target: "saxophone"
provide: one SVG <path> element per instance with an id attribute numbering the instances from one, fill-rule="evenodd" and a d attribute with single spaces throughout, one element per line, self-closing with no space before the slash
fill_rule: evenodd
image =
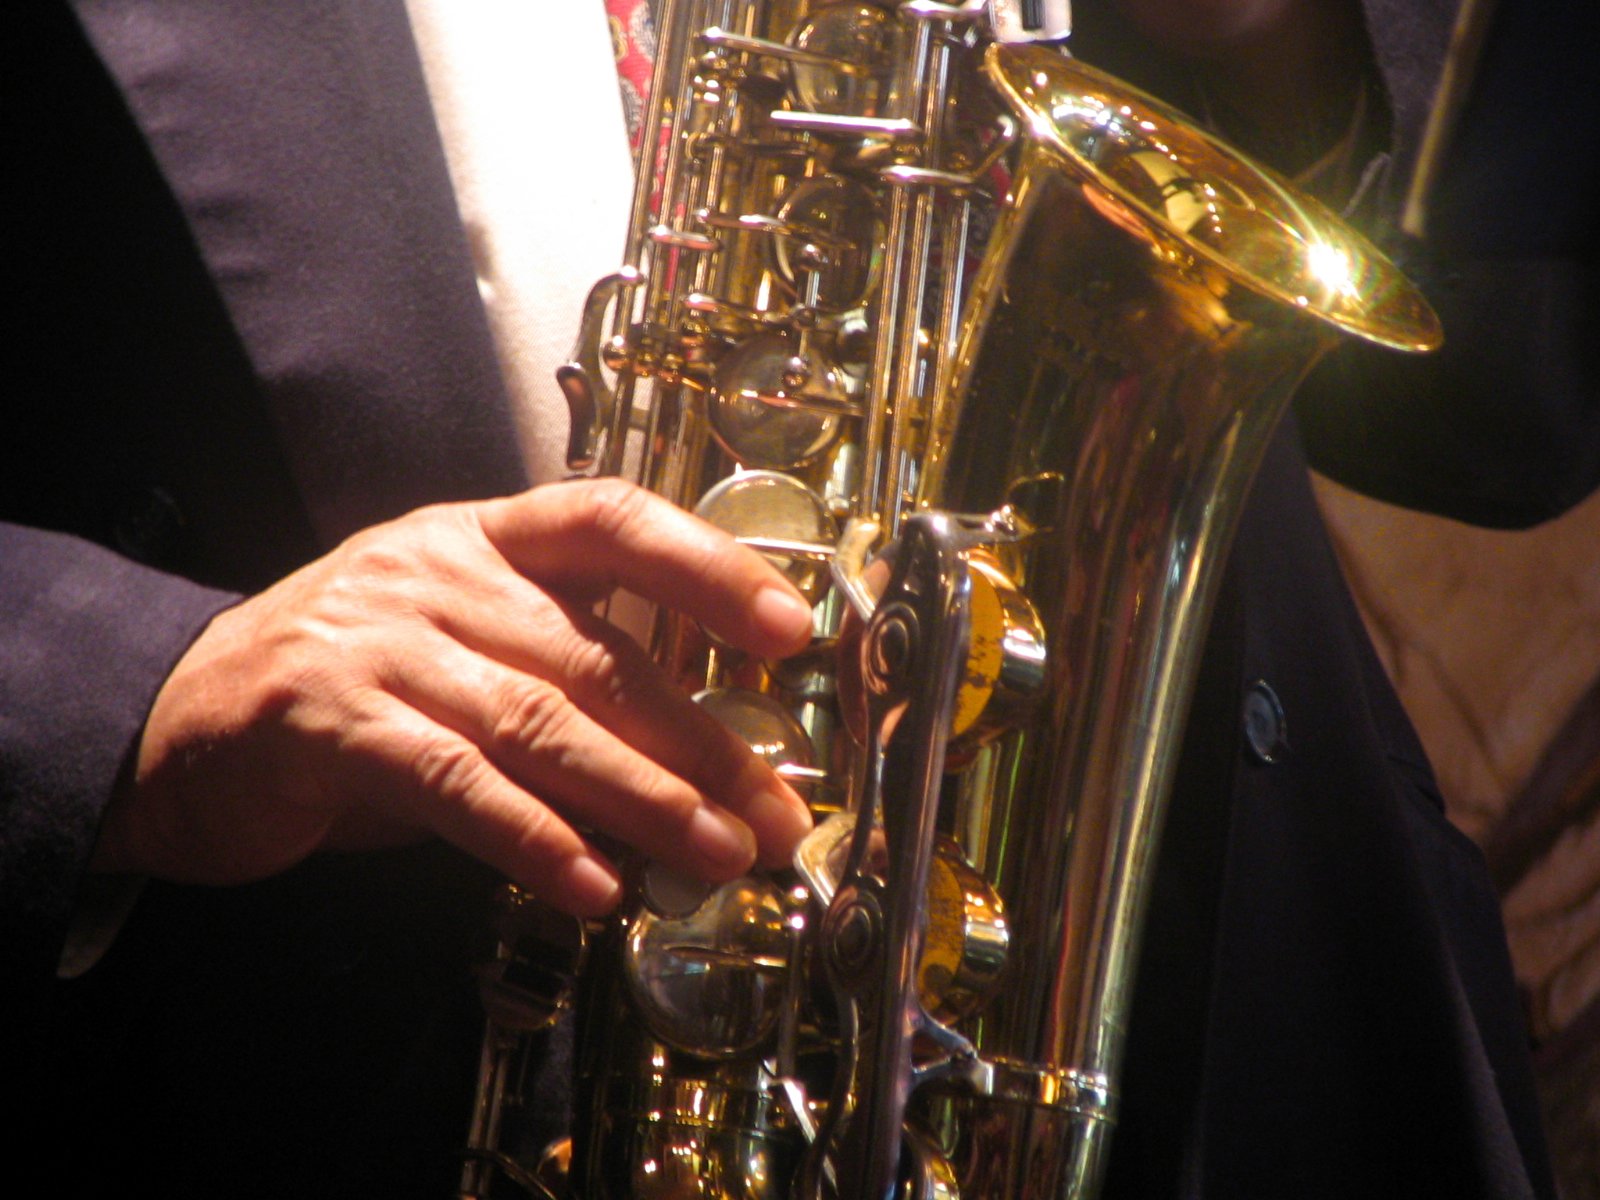
<path id="1" fill-rule="evenodd" d="M 558 376 L 572 413 L 572 467 L 631 476 L 767 554 L 816 605 L 813 647 L 789 662 L 748 661 L 669 613 L 653 616 L 652 651 L 808 798 L 818 822 L 790 869 L 709 888 L 634 861 L 628 899 L 610 922 L 563 926 L 512 889 L 505 896 L 499 956 L 485 977 L 489 1024 L 462 1194 L 606 1198 L 1086 1198 L 1094 1195 L 1110 1131 L 1141 907 L 1220 566 L 1253 472 L 1293 388 L 1340 334 L 1416 352 L 1438 344 L 1438 323 L 1418 293 L 1368 244 L 1326 211 L 1151 98 L 1064 54 L 1061 0 L 665 0 L 658 53 L 623 268 L 591 291 L 572 362 Z M 550 1149 L 523 1147 L 531 1035 L 576 1006 L 573 1138 Z"/>

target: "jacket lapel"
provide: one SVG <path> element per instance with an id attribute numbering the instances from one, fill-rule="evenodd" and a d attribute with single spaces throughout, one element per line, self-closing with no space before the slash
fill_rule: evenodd
<path id="1" fill-rule="evenodd" d="M 411 35 L 400 0 L 336 3 L 185 0 L 153 6 L 134 0 L 78 0 L 78 16 L 144 132 L 188 223 L 252 363 L 320 541 L 328 544 L 363 526 L 425 502 L 512 491 L 525 483 L 503 390 Z"/>

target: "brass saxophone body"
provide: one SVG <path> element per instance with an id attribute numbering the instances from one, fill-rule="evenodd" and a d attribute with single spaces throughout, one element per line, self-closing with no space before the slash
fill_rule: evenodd
<path id="1" fill-rule="evenodd" d="M 786 663 L 747 662 L 666 613 L 651 625 L 653 651 L 808 797 L 819 820 L 792 870 L 705 889 L 638 862 L 620 915 L 579 935 L 574 1138 L 541 1161 L 513 1149 L 527 1032 L 559 1010 L 542 915 L 509 893 L 464 1195 L 534 1193 L 588 1198 L 1091 1197 L 1111 1126 L 1140 911 L 1220 565 L 1253 471 L 1295 384 L 1341 332 L 1409 351 L 1431 348 L 1439 328 L 1422 298 L 1358 234 L 1154 100 L 1040 43 L 1005 2 L 667 0 L 659 22 L 658 59 L 623 269 L 596 285 L 563 386 L 573 410 L 572 465 L 632 476 L 768 554 L 817 605 L 813 649 Z"/>

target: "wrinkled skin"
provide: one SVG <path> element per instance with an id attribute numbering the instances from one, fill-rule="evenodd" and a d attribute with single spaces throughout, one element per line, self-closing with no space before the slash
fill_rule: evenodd
<path id="1" fill-rule="evenodd" d="M 593 604 L 618 586 L 686 612 L 731 645 L 762 655 L 793 653 L 810 637 L 810 608 L 760 556 L 650 494 L 614 480 L 552 484 L 504 499 L 430 507 L 360 533 L 321 559 L 215 618 L 177 664 L 149 713 L 131 786 L 111 804 L 97 849 L 94 868 L 211 884 L 244 882 L 282 871 L 318 849 L 376 847 L 435 833 L 491 864 L 551 904 L 581 915 L 599 915 L 620 897 L 617 867 L 578 831 L 594 829 L 707 880 L 731 879 L 756 862 L 782 863 L 811 823 L 803 803 L 748 749 L 696 706 L 627 635 L 595 614 Z"/>

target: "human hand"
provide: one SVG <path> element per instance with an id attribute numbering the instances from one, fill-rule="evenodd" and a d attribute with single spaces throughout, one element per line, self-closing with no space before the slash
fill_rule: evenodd
<path id="1" fill-rule="evenodd" d="M 742 650 L 775 657 L 804 647 L 811 629 L 809 606 L 760 556 L 658 498 L 616 480 L 557 483 L 504 499 L 430 507 L 360 533 L 326 556 L 214 619 L 169 675 L 146 722 L 131 788 L 110 804 L 92 865 L 188 882 L 236 883 L 273 875 L 321 848 L 365 848 L 435 833 L 491 864 L 550 904 L 584 916 L 607 911 L 620 896 L 617 868 L 574 827 L 600 830 L 686 871 L 717 882 L 741 874 L 757 859 L 776 866 L 811 825 L 803 802 L 734 736 L 693 703 L 629 637 L 593 613 L 592 604 L 619 586 L 682 611 Z"/>

